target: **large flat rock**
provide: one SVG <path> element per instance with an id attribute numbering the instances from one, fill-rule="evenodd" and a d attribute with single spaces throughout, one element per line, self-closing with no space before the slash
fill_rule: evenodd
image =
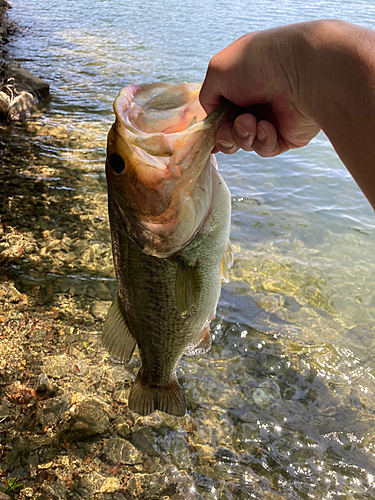
<path id="1" fill-rule="evenodd" d="M 7 67 L 8 78 L 14 78 L 14 83 L 16 88 L 18 92 L 25 91 L 31 93 L 39 99 L 37 100 L 42 100 L 46 98 L 49 94 L 49 84 L 40 78 L 34 75 L 27 70 L 23 69 L 17 63 L 11 62 Z"/>

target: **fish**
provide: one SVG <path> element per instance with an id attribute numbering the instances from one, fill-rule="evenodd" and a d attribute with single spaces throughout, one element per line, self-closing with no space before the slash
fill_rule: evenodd
<path id="1" fill-rule="evenodd" d="M 200 83 L 166 83 L 159 82 L 139 85 L 133 84 L 123 88 L 114 102 L 115 122 L 109 131 L 107 143 L 106 173 L 108 192 L 108 206 L 114 264 L 118 287 L 117 296 L 108 311 L 102 330 L 102 343 L 110 355 L 127 364 L 137 345 L 142 364 L 131 387 L 128 403 L 129 409 L 141 415 L 148 415 L 157 410 L 176 416 L 182 416 L 187 412 L 185 395 L 177 379 L 176 370 L 182 355 L 202 354 L 211 348 L 210 323 L 215 317 L 222 281 L 229 281 L 229 269 L 233 262 L 233 250 L 229 240 L 231 213 L 231 198 L 229 190 L 218 170 L 216 159 L 212 154 L 217 128 L 234 114 L 229 103 L 221 103 L 208 117 L 199 103 Z"/>

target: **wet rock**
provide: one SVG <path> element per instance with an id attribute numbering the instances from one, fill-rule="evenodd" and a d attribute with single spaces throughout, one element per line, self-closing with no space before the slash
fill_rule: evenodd
<path id="1" fill-rule="evenodd" d="M 0 115 L 5 115 L 9 112 L 8 111 L 10 103 L 10 99 L 8 95 L 4 92 L 1 92 L 0 90 Z"/>
<path id="2" fill-rule="evenodd" d="M 69 409 L 71 402 L 71 395 L 67 393 L 60 396 L 45 401 L 43 407 L 37 411 L 36 416 L 37 423 L 39 423 L 43 428 L 47 426 L 50 427 L 64 420 L 66 413 Z"/>
<path id="3" fill-rule="evenodd" d="M 101 487 L 100 490 L 101 493 L 106 492 L 111 493 L 115 492 L 120 488 L 121 484 L 118 478 L 114 477 L 110 477 L 106 478 Z"/>
<path id="4" fill-rule="evenodd" d="M 8 65 L 7 70 L 9 78 L 14 78 L 15 85 L 18 91 L 24 91 L 29 92 L 36 96 L 40 100 L 45 99 L 49 94 L 49 84 L 40 78 L 32 74 L 28 71 L 20 67 L 18 63 L 13 62 Z"/>
<path id="5" fill-rule="evenodd" d="M 8 405 L 8 404 L 5 403 L 7 402 L 3 402 L 0 406 L 0 421 L 5 420 L 10 414 L 10 409 Z"/>
<path id="6" fill-rule="evenodd" d="M 10 284 L 9 287 L 6 297 L 10 302 L 15 303 L 19 302 L 22 298 L 22 295 L 13 284 Z"/>
<path id="7" fill-rule="evenodd" d="M 109 371 L 107 375 L 108 379 L 111 384 L 114 384 L 118 382 L 131 383 L 134 378 L 132 374 L 127 370 L 123 364 L 118 364 L 113 366 L 112 370 Z"/>
<path id="8" fill-rule="evenodd" d="M 38 455 L 36 454 L 30 454 L 27 458 L 26 460 L 28 464 L 34 467 L 37 467 L 39 464 L 40 460 Z"/>
<path id="9" fill-rule="evenodd" d="M 115 401 L 121 404 L 127 404 L 128 402 L 129 395 L 130 391 L 130 388 L 121 388 L 114 390 L 113 395 L 114 402 Z"/>
<path id="10" fill-rule="evenodd" d="M 95 287 L 95 292 L 96 296 L 98 299 L 102 299 L 104 301 L 111 301 L 111 297 L 112 295 L 111 291 L 108 287 L 108 285 L 102 282 L 98 282 Z"/>
<path id="11" fill-rule="evenodd" d="M 100 320 L 104 320 L 106 316 L 111 303 L 110 301 L 93 301 L 90 306 L 90 312 L 94 317 L 96 319 Z"/>
<path id="12" fill-rule="evenodd" d="M 91 437 L 97 434 L 101 434 L 107 431 L 110 427 L 110 421 L 104 404 L 95 399 L 86 399 L 81 404 L 76 407 L 73 415 L 69 423 L 69 427 L 64 437 L 69 441 L 80 441 Z"/>
<path id="13" fill-rule="evenodd" d="M 267 379 L 259 384 L 257 388 L 252 394 L 252 398 L 257 405 L 262 408 L 269 408 L 273 402 L 281 397 L 280 393 L 280 389 L 277 383 L 272 379 Z"/>
<path id="14" fill-rule="evenodd" d="M 115 464 L 122 463 L 122 464 L 133 465 L 141 462 L 140 458 L 141 454 L 130 442 L 124 439 L 116 437 L 118 438 L 113 438 L 107 441 L 103 449 L 103 453 L 107 456 L 107 459 Z"/>
<path id="15" fill-rule="evenodd" d="M 207 492 L 211 492 L 214 491 L 216 482 L 213 478 L 213 470 L 207 466 L 201 467 L 194 467 L 194 474 L 195 484 Z"/>
<path id="16" fill-rule="evenodd" d="M 70 497 L 70 491 L 62 480 L 58 478 L 55 482 L 51 484 L 46 481 L 45 480 L 41 488 L 42 492 L 46 494 L 50 498 L 61 500 L 65 500 Z"/>
<path id="17" fill-rule="evenodd" d="M 40 373 L 34 380 L 36 392 L 40 394 L 42 393 L 50 397 L 54 396 L 58 390 L 58 387 L 55 385 L 53 385 L 48 377 L 45 373 Z"/>
<path id="18" fill-rule="evenodd" d="M 32 108 L 34 104 L 34 96 L 30 93 L 23 90 L 20 94 L 13 99 L 10 104 L 8 113 L 10 118 L 14 120 L 19 119 L 25 118 L 28 114 L 29 115 Z"/>
<path id="19" fill-rule="evenodd" d="M 26 438 L 22 437 L 16 437 L 12 442 L 10 451 L 7 452 L 4 458 L 4 464 L 11 466 L 17 465 L 17 459 L 18 459 L 20 455 L 24 453 L 28 446 L 28 441 Z"/>
<path id="20" fill-rule="evenodd" d="M 233 451 L 228 448 L 220 447 L 217 451 L 215 455 L 215 456 L 219 462 L 232 463 L 236 463 L 237 459 L 236 455 Z"/>
<path id="21" fill-rule="evenodd" d="M 92 498 L 95 492 L 99 491 L 102 485 L 106 478 L 100 474 L 96 472 L 91 473 L 80 477 L 75 485 L 75 490 L 81 497 L 86 498 Z"/>
<path id="22" fill-rule="evenodd" d="M 158 438 L 158 443 L 161 449 L 167 452 L 168 455 L 172 462 L 180 469 L 188 469 L 191 465 L 190 450 L 185 439 L 183 437 L 177 436 L 173 434 L 166 434 L 162 439 Z"/>
<path id="23" fill-rule="evenodd" d="M 51 356 L 47 358 L 44 362 L 43 367 L 44 372 L 49 376 L 55 378 L 62 378 L 66 377 L 71 370 L 73 366 L 72 362 L 67 356 L 63 355 Z"/>
<path id="24" fill-rule="evenodd" d="M 120 416 L 115 422 L 115 427 L 117 432 L 120 436 L 125 438 L 129 435 L 130 431 L 130 426 L 122 416 Z"/>
<path id="25" fill-rule="evenodd" d="M 161 452 L 156 444 L 156 439 L 157 435 L 154 429 L 148 426 L 140 429 L 134 432 L 133 432 L 131 441 L 138 449 L 150 452 L 152 449 L 157 452 Z"/>
<path id="26" fill-rule="evenodd" d="M 121 493 L 117 492 L 112 493 L 104 492 L 99 492 L 99 494 L 94 498 L 97 500 L 127 500 Z"/>
<path id="27" fill-rule="evenodd" d="M 83 359 L 82 359 L 78 361 L 77 362 L 75 365 L 75 369 L 77 374 L 83 377 L 85 377 L 89 372 L 89 368 L 85 360 Z"/>

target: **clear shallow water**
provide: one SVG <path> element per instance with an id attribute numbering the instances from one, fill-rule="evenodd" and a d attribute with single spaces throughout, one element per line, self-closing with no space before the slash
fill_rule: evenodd
<path id="1" fill-rule="evenodd" d="M 195 426 L 187 462 L 176 462 L 178 469 L 187 473 L 191 498 L 265 498 L 268 490 L 288 498 L 374 498 L 375 459 L 374 424 L 375 291 L 374 268 L 375 219 L 371 208 L 323 135 L 319 135 L 308 147 L 268 160 L 240 152 L 230 157 L 218 155 L 219 167 L 231 190 L 233 202 L 232 239 L 236 253 L 231 283 L 224 286 L 213 331 L 213 349 L 200 359 L 184 358 L 180 375 L 188 396 L 189 411 Z M 14 1 L 11 15 L 23 28 L 22 35 L 10 45 L 9 55 L 31 71 L 50 82 L 52 98 L 26 126 L 14 126 L 7 137 L 10 148 L 3 158 L 9 165 L 12 161 L 21 179 L 42 178 L 67 212 L 67 221 L 87 218 L 87 228 L 78 235 L 82 242 L 71 244 L 71 262 L 58 268 L 34 270 L 27 262 L 20 270 L 27 290 L 29 281 L 47 279 L 45 271 L 54 272 L 61 289 L 70 291 L 73 299 L 87 294 L 108 300 L 115 287 L 110 259 L 104 168 L 106 134 L 113 120 L 112 103 L 119 90 L 128 83 L 150 81 L 202 81 L 210 57 L 237 37 L 249 31 L 309 19 L 337 17 L 375 28 L 375 6 L 370 2 L 315 2 L 310 7 L 304 2 L 196 2 L 140 2 L 74 1 L 54 2 Z M 158 421 L 146 421 L 155 431 L 158 453 L 175 453 L 163 444 Z M 94 281 L 108 287 L 99 293 Z M 165 433 L 173 443 L 174 427 Z"/>

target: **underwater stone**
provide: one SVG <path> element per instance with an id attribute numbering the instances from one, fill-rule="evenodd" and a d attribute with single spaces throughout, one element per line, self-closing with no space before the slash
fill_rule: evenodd
<path id="1" fill-rule="evenodd" d="M 120 436 L 125 438 L 129 435 L 130 431 L 130 427 L 129 425 L 121 415 L 115 422 L 115 427 L 117 432 Z"/>
<path id="2" fill-rule="evenodd" d="M 257 406 L 264 408 L 269 408 L 271 403 L 276 399 L 280 399 L 281 395 L 280 394 L 280 389 L 277 383 L 273 379 L 269 379 L 264 381 L 259 384 L 257 389 L 252 393 L 252 397 Z"/>
<path id="3" fill-rule="evenodd" d="M 118 478 L 114 477 L 109 477 L 107 478 L 106 478 L 100 489 L 100 492 L 107 492 L 111 493 L 115 492 L 120 488 L 121 484 Z"/>
<path id="4" fill-rule="evenodd" d="M 132 442 L 137 448 L 141 450 L 148 451 L 154 450 L 159 453 L 160 451 L 156 443 L 156 439 L 157 435 L 155 431 L 150 427 L 144 427 L 133 433 L 132 438 Z"/>
<path id="5" fill-rule="evenodd" d="M 116 437 L 108 440 L 105 445 L 103 451 L 109 461 L 113 462 L 114 464 L 123 463 L 121 464 L 133 465 L 141 462 L 140 457 L 140 452 L 128 441 L 124 439 Z"/>
<path id="6" fill-rule="evenodd" d="M 13 441 L 11 450 L 6 454 L 4 459 L 4 463 L 8 465 L 15 465 L 18 458 L 27 448 L 29 443 L 27 439 L 23 437 L 16 437 Z"/>
<path id="7" fill-rule="evenodd" d="M 93 301 L 90 306 L 90 312 L 93 316 L 96 319 L 101 320 L 105 319 L 106 316 L 111 303 L 110 301 Z"/>
<path id="8" fill-rule="evenodd" d="M 61 378 L 66 377 L 68 373 L 72 368 L 72 364 L 71 360 L 64 355 L 51 356 L 45 359 L 43 366 L 44 372 L 49 376 L 53 378 Z"/>
<path id="9" fill-rule="evenodd" d="M 44 427 L 48 426 L 49 427 L 54 425 L 60 421 L 64 420 L 65 415 L 69 408 L 71 403 L 71 397 L 70 393 L 66 393 L 61 396 L 56 397 L 45 401 L 43 407 L 37 411 L 36 415 L 36 419 L 38 423 Z"/>
<path id="10" fill-rule="evenodd" d="M 87 375 L 89 373 L 89 369 L 87 364 L 85 360 L 84 359 L 80 359 L 82 360 L 77 361 L 76 365 L 75 363 L 76 373 L 79 375 L 83 377 Z"/>
<path id="11" fill-rule="evenodd" d="M 215 454 L 215 457 L 220 461 L 228 463 L 235 463 L 237 460 L 236 454 L 231 450 L 229 448 L 219 447 Z"/>
<path id="12" fill-rule="evenodd" d="M 80 405 L 75 408 L 75 412 L 72 417 L 69 423 L 69 428 L 66 434 L 66 439 L 72 441 L 78 441 L 86 439 L 95 435 L 105 433 L 110 427 L 110 422 L 104 404 L 94 399 L 88 399 L 83 401 Z"/>

